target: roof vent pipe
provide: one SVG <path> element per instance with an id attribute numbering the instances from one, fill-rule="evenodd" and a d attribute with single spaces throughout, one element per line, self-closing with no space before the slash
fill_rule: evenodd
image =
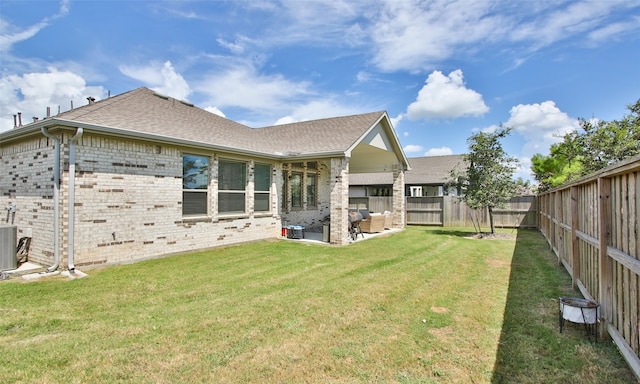
<path id="1" fill-rule="evenodd" d="M 13 114 L 14 122 L 14 128 L 15 128 L 19 127 L 17 125 L 17 115 L 15 114 Z"/>
<path id="2" fill-rule="evenodd" d="M 47 268 L 47 272 L 53 272 L 59 267 L 59 248 L 60 226 L 59 213 L 60 209 L 59 204 L 60 178 L 60 139 L 57 137 L 50 134 L 45 127 L 41 127 L 41 131 L 44 136 L 54 141 L 54 153 L 53 176 L 54 183 L 53 200 L 53 211 L 54 219 L 53 217 L 54 233 L 53 239 L 54 247 L 54 264 Z"/>
<path id="3" fill-rule="evenodd" d="M 51 111 L 50 107 L 47 107 L 46 110 L 46 118 L 50 118 L 51 116 Z"/>
<path id="4" fill-rule="evenodd" d="M 38 117 L 34 116 L 33 118 L 33 122 L 36 122 L 40 119 Z"/>
<path id="5" fill-rule="evenodd" d="M 22 113 L 20 112 L 18 112 L 18 121 L 20 128 L 22 125 Z"/>
<path id="6" fill-rule="evenodd" d="M 95 98 L 93 97 L 87 97 L 88 103 L 90 105 L 94 104 L 95 102 Z"/>

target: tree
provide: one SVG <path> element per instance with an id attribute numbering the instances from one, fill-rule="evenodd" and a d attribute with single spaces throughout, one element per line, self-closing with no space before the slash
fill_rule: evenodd
<path id="1" fill-rule="evenodd" d="M 453 183 L 460 187 L 463 193 L 461 198 L 471 209 L 488 209 L 491 234 L 495 233 L 493 214 L 493 209 L 504 207 L 507 201 L 516 195 L 517 184 L 512 178 L 518 164 L 518 159 L 507 156 L 499 140 L 509 135 L 511 128 L 501 127 L 493 133 L 481 132 L 474 134 L 468 138 L 469 153 L 464 156 L 467 164 L 466 174 L 463 176 L 453 169 L 452 173 Z"/>
<path id="2" fill-rule="evenodd" d="M 580 119 L 580 129 L 563 136 L 563 141 L 552 145 L 548 156 L 537 154 L 532 157 L 532 169 L 542 191 L 574 180 L 630 157 L 640 154 L 640 98 L 635 104 L 627 107 L 631 113 L 619 120 L 615 120 L 610 122 Z"/>

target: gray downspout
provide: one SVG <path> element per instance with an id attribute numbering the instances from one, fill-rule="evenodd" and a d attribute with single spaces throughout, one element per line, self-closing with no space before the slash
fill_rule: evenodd
<path id="1" fill-rule="evenodd" d="M 41 131 L 44 136 L 54 141 L 54 165 L 53 169 L 54 189 L 53 194 L 54 228 L 54 264 L 47 268 L 47 272 L 54 272 L 59 266 L 59 237 L 60 233 L 59 212 L 59 201 L 60 179 L 60 139 L 57 137 L 50 134 L 45 127 L 41 127 Z"/>
<path id="2" fill-rule="evenodd" d="M 74 250 L 75 204 L 75 159 L 76 143 L 83 133 L 83 128 L 77 128 L 76 134 L 70 139 L 69 156 L 69 186 L 68 209 L 69 210 L 68 217 L 68 269 L 70 273 L 75 273 L 74 256 Z"/>

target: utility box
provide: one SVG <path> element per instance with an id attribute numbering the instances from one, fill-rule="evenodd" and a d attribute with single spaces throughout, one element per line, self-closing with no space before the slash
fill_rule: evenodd
<path id="1" fill-rule="evenodd" d="M 4 224 L 0 224 L 0 271 L 11 270 L 17 269 L 17 251 L 16 247 L 17 233 L 17 226 Z"/>
<path id="2" fill-rule="evenodd" d="M 323 224 L 322 233 L 322 241 L 327 243 L 330 242 L 330 225 L 329 223 L 325 223 Z"/>

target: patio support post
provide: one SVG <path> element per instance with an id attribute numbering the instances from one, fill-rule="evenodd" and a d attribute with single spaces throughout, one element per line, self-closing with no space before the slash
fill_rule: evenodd
<path id="1" fill-rule="evenodd" d="M 394 164 L 393 169 L 393 190 L 392 194 L 393 200 L 393 217 L 392 228 L 404 228 L 405 224 L 405 209 L 406 199 L 404 195 L 405 184 L 404 181 L 404 170 L 402 164 Z"/>
<path id="2" fill-rule="evenodd" d="M 341 245 L 346 244 L 348 237 L 349 224 L 348 221 L 348 213 L 349 203 L 348 199 L 349 177 L 348 172 L 349 166 L 347 157 L 341 158 L 331 158 L 331 176 L 330 181 L 331 185 L 330 202 L 330 240 L 331 244 Z"/>

